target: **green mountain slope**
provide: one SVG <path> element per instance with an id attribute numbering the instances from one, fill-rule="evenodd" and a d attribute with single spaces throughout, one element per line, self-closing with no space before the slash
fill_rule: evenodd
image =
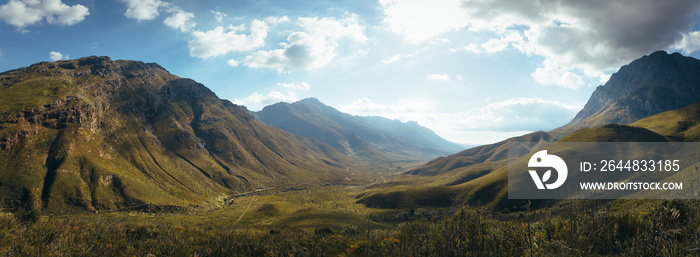
<path id="1" fill-rule="evenodd" d="M 631 124 L 631 126 L 641 127 L 665 136 L 675 141 L 688 141 L 693 142 L 700 141 L 700 102 L 698 102 L 677 110 L 672 110 L 648 117 Z"/>
<path id="2" fill-rule="evenodd" d="M 75 210 L 113 210 L 127 208 L 179 209 L 183 206 L 214 204 L 224 195 L 264 187 L 300 183 L 324 183 L 345 180 L 344 171 L 350 160 L 330 146 L 285 132 L 257 121 L 242 108 L 220 98 L 201 84 L 174 76 L 158 65 L 124 60 L 113 61 L 106 57 L 89 57 L 76 60 L 38 63 L 29 67 L 0 73 L 0 163 L 0 207 L 11 208 L 22 207 L 37 210 L 60 212 Z"/>
<path id="3" fill-rule="evenodd" d="M 426 176 L 438 175 L 456 169 L 482 163 L 496 162 L 508 159 L 508 145 L 512 143 L 521 142 L 538 142 L 540 146 L 555 141 L 557 137 L 549 133 L 540 131 L 517 137 L 510 138 L 493 144 L 475 147 L 446 157 L 441 157 L 433 160 L 418 168 L 407 172 L 406 174 Z M 522 149 L 524 155 L 530 149 Z"/>
<path id="4" fill-rule="evenodd" d="M 669 140 L 666 137 L 648 129 L 641 127 L 617 124 L 608 124 L 600 127 L 588 128 L 578 130 L 559 140 L 558 142 L 665 142 Z"/>

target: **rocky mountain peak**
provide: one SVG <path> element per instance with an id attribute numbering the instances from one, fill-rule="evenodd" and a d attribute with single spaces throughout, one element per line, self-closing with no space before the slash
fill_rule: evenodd
<path id="1" fill-rule="evenodd" d="M 605 85 L 597 87 L 584 107 L 569 124 L 556 130 L 567 132 L 582 128 L 600 126 L 610 123 L 628 124 L 645 117 L 665 111 L 681 108 L 700 100 L 700 60 L 677 53 L 669 54 L 664 51 L 658 51 L 634 61 L 627 65 L 623 66 L 615 73 L 611 77 Z"/>

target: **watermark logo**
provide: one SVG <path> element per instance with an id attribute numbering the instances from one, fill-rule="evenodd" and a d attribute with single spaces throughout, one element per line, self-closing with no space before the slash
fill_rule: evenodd
<path id="1" fill-rule="evenodd" d="M 557 142 L 544 145 L 540 142 L 511 142 L 508 147 L 508 199 L 700 199 L 700 142 Z"/>
<path id="2" fill-rule="evenodd" d="M 529 160 L 528 167 L 533 168 L 552 168 L 546 171 L 541 178 L 539 176 L 535 170 L 528 170 L 531 176 L 538 189 L 555 189 L 560 187 L 566 180 L 568 173 L 567 165 L 561 158 L 555 155 L 547 154 L 547 150 L 541 150 L 533 155 Z M 557 178 L 553 183 L 543 184 L 550 180 L 552 173 L 553 168 L 557 173 Z"/>

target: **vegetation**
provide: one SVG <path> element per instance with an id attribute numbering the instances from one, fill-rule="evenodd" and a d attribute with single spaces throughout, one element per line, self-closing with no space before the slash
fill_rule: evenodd
<path id="1" fill-rule="evenodd" d="M 502 213 L 467 207 L 455 210 L 443 210 L 443 215 L 430 215 L 433 211 L 413 209 L 391 213 L 406 217 L 406 221 L 398 222 L 386 219 L 394 215 L 371 215 L 374 220 L 391 226 L 385 228 L 356 226 L 332 227 L 320 226 L 306 229 L 272 226 L 238 226 L 230 219 L 227 225 L 196 225 L 186 224 L 187 215 L 170 217 L 184 224 L 155 220 L 143 215 L 132 214 L 133 219 L 111 219 L 103 214 L 71 217 L 45 216 L 36 219 L 28 213 L 0 213 L 0 256 L 99 256 L 122 255 L 151 256 L 419 256 L 447 256 L 470 255 L 503 256 L 546 255 L 612 255 L 633 256 L 646 255 L 669 256 L 697 254 L 699 242 L 700 206 L 697 201 L 629 201 L 579 201 L 563 201 L 550 208 L 525 212 Z"/>

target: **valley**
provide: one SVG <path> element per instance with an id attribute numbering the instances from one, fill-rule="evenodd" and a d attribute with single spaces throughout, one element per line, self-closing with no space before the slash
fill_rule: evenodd
<path id="1" fill-rule="evenodd" d="M 508 161 L 526 162 L 533 150 L 554 149 L 563 142 L 697 142 L 700 116 L 697 72 L 700 61 L 677 53 L 655 52 L 623 67 L 594 92 L 585 108 L 568 124 L 550 131 L 538 131 L 465 150 L 414 122 L 348 115 L 311 97 L 292 103 L 277 103 L 254 112 L 220 98 L 202 84 L 173 75 L 157 64 L 97 57 L 39 63 L 0 74 L 0 168 L 0 255 L 126 255 L 187 256 L 256 255 L 345 256 L 564 255 L 695 255 L 700 241 L 700 203 L 696 200 L 557 200 L 508 198 Z"/>
<path id="2" fill-rule="evenodd" d="M 119 212 L 94 214 L 58 215 L 34 217 L 26 213 L 0 213 L 0 254 L 17 253 L 24 255 L 62 254 L 69 255 L 228 255 L 233 252 L 243 255 L 354 255 L 391 256 L 406 255 L 516 255 L 591 255 L 643 255 L 651 252 L 672 254 L 692 252 L 698 240 L 691 236 L 697 229 L 697 215 L 685 216 L 700 210 L 696 201 L 638 200 L 599 201 L 591 200 L 562 201 L 529 211 L 499 212 L 476 206 L 453 208 L 408 208 L 376 209 L 355 203 L 354 195 L 362 191 L 361 186 L 328 186 L 319 188 L 307 188 L 284 192 L 268 192 L 236 198 L 230 206 L 209 212 L 180 214 Z"/>

